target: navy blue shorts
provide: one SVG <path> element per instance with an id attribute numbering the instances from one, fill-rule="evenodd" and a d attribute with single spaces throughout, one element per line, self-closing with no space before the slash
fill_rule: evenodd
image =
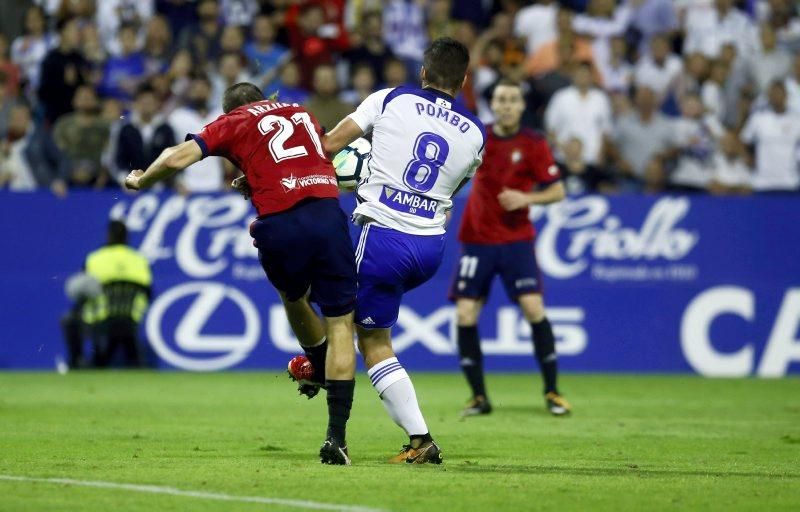
<path id="1" fill-rule="evenodd" d="M 499 275 L 508 296 L 515 302 L 520 295 L 531 293 L 541 294 L 543 290 L 541 275 L 536 259 L 533 240 L 491 245 L 475 244 L 462 244 L 462 251 L 450 289 L 450 299 L 467 298 L 483 299 L 488 297 L 494 276 Z"/>
<path id="2" fill-rule="evenodd" d="M 358 325 L 365 328 L 388 328 L 396 323 L 403 294 L 419 286 L 431 278 L 440 266 L 444 253 L 445 235 L 412 235 L 371 223 L 363 227 L 356 251 L 358 272 L 358 292 L 355 316 L 355 320 Z"/>
<path id="3" fill-rule="evenodd" d="M 259 218 L 250 225 L 250 233 L 259 252 L 259 260 L 270 282 L 292 302 L 302 298 L 310 288 L 310 300 L 318 305 L 323 315 L 329 317 L 342 316 L 354 310 L 357 289 L 355 255 L 350 236 L 348 219 L 336 199 L 318 199 L 304 202 L 287 211 Z"/>

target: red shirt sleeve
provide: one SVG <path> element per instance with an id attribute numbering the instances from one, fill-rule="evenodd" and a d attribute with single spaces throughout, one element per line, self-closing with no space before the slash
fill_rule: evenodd
<path id="1" fill-rule="evenodd" d="M 187 134 L 185 140 L 195 140 L 202 150 L 203 158 L 210 156 L 227 156 L 228 152 L 228 143 L 233 132 L 229 127 L 231 123 L 231 118 L 227 115 L 223 115 L 207 125 L 198 134 Z"/>
<path id="2" fill-rule="evenodd" d="M 555 162 L 554 158 L 545 137 L 538 137 L 532 141 L 533 143 L 529 155 L 532 160 L 531 165 L 536 182 L 540 185 L 549 185 L 561 179 L 561 174 L 559 169 Z"/>

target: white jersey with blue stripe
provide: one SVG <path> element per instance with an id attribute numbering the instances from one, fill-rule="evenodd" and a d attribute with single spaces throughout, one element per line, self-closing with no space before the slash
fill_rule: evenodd
<path id="1" fill-rule="evenodd" d="M 431 235 L 445 233 L 446 211 L 452 207 L 451 197 L 464 178 L 473 176 L 481 161 L 481 155 L 486 139 L 485 128 L 475 115 L 455 103 L 449 95 L 433 89 L 400 87 L 393 89 L 385 89 L 372 94 L 349 117 L 366 133 L 372 132 L 372 150 L 369 162 L 369 176 L 358 185 L 357 192 L 359 203 L 354 213 L 354 221 L 360 225 L 368 218 L 385 226 L 405 233 Z"/>

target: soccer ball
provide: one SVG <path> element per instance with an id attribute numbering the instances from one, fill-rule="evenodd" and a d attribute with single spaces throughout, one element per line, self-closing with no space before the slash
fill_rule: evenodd
<path id="1" fill-rule="evenodd" d="M 354 141 L 335 155 L 332 161 L 336 174 L 339 188 L 343 190 L 353 190 L 361 180 L 367 177 L 369 172 L 367 163 L 370 156 L 371 146 L 370 142 L 363 138 L 359 138 Z"/>

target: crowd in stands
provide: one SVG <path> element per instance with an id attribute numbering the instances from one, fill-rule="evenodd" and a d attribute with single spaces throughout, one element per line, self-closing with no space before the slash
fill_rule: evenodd
<path id="1" fill-rule="evenodd" d="M 221 97 L 228 85 L 249 80 L 286 102 L 303 103 L 328 130 L 374 90 L 417 84 L 423 51 L 432 39 L 450 35 L 471 48 L 472 61 L 466 87 L 458 99 L 487 123 L 493 122 L 490 105 L 492 86 L 504 77 L 522 82 L 527 106 L 523 124 L 547 133 L 571 193 L 659 192 L 663 191 L 729 193 L 800 191 L 800 7 L 792 0 L 374 0 L 19 0 L 0 4 L 0 189 L 23 191 L 47 187 L 60 197 L 77 188 L 117 188 L 130 169 L 145 168 L 164 149 L 221 115 Z M 183 194 L 224 190 L 237 171 L 226 161 L 210 157 L 182 173 L 169 185 Z"/>

